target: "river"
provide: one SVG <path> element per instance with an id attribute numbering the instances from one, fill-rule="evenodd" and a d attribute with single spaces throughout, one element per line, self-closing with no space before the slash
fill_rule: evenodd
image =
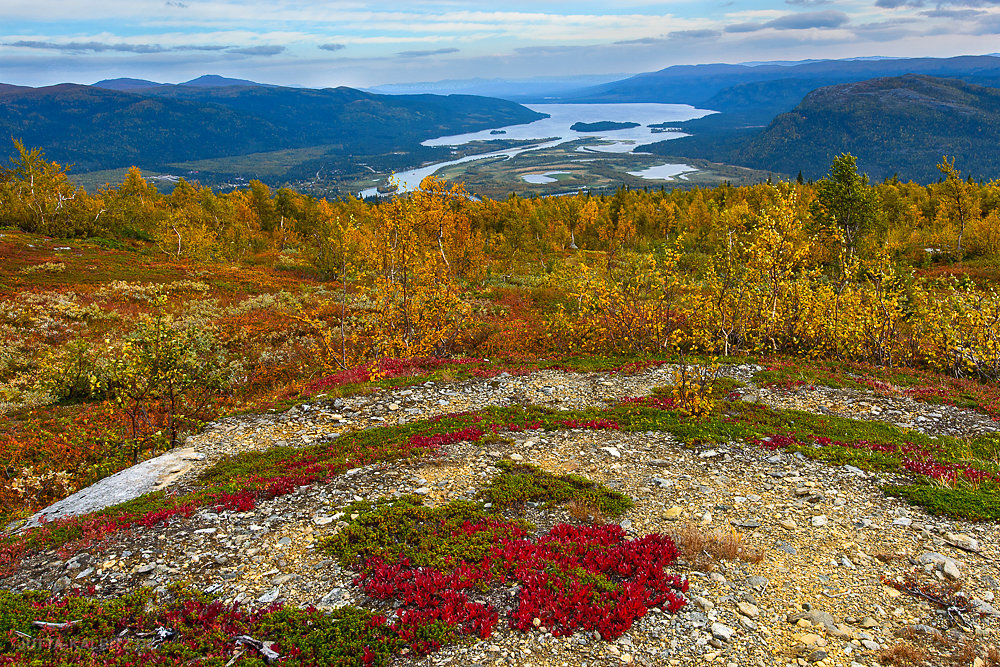
<path id="1" fill-rule="evenodd" d="M 548 148 L 583 138 L 594 139 L 597 143 L 577 149 L 590 154 L 630 152 L 638 145 L 687 136 L 679 131 L 655 131 L 649 125 L 670 124 L 702 117 L 715 112 L 681 104 L 625 103 L 621 104 L 548 104 L 524 105 L 535 111 L 548 114 L 549 117 L 525 124 L 492 128 L 478 132 L 441 137 L 422 142 L 427 146 L 457 146 L 476 141 L 486 141 L 499 139 L 538 140 L 536 144 L 478 154 L 432 164 L 395 174 L 399 192 L 411 191 L 417 188 L 422 180 L 445 167 L 477 160 L 500 157 L 508 159 L 521 153 Z M 599 121 L 636 122 L 639 126 L 625 129 L 583 132 L 571 130 L 570 126 L 578 122 L 590 123 Z M 693 171 L 687 165 L 663 165 L 644 177 L 655 178 L 654 174 L 667 174 L 673 172 L 675 167 L 682 167 L 681 171 Z M 377 188 L 369 188 L 358 194 L 363 197 L 377 195 Z M 502 129 L 503 134 L 492 134 Z"/>

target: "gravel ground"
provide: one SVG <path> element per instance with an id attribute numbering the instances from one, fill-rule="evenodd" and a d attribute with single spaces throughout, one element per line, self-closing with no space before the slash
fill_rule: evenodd
<path id="1" fill-rule="evenodd" d="M 62 590 L 92 584 L 99 595 L 115 595 L 141 585 L 157 587 L 184 580 L 225 600 L 260 606 L 278 601 L 329 609 L 348 604 L 368 604 L 347 573 L 316 548 L 317 542 L 346 526 L 341 509 L 350 501 L 419 492 L 435 504 L 475 496 L 493 474 L 498 459 L 524 460 L 556 473 L 575 472 L 633 497 L 636 505 L 619 521 L 631 536 L 671 531 L 687 524 L 738 531 L 748 546 L 764 553 L 760 562 L 723 561 L 703 573 L 682 562 L 676 568 L 691 579 L 690 604 L 675 615 L 653 610 L 613 644 L 582 634 L 559 638 L 538 631 L 526 634 L 501 626 L 488 641 L 452 646 L 418 661 L 400 658 L 401 664 L 440 665 L 726 665 L 875 665 L 875 653 L 906 628 L 935 628 L 1000 646 L 995 596 L 1000 590 L 1000 543 L 997 526 L 936 518 L 882 494 L 880 486 L 894 479 L 846 467 L 834 467 L 740 443 L 700 450 L 684 447 L 665 433 L 570 430 L 546 433 L 501 433 L 513 440 L 482 446 L 458 442 L 434 460 L 355 468 L 328 484 L 306 487 L 242 513 L 204 510 L 165 526 L 119 536 L 64 562 L 50 552 L 28 560 L 17 574 L 0 581 L 2 588 Z M 302 446 L 348 431 L 497 405 L 531 404 L 570 409 L 606 405 L 672 382 L 672 368 L 662 367 L 631 375 L 545 371 L 525 375 L 421 385 L 401 390 L 299 406 L 286 413 L 222 420 L 184 443 L 192 466 L 164 483 L 180 491 L 223 455 L 281 445 Z M 1000 424 L 971 411 L 858 391 L 819 387 L 788 391 L 752 386 L 753 365 L 725 367 L 723 372 L 748 384 L 743 397 L 770 405 L 902 425 L 931 434 L 969 435 L 1000 429 Z M 928 604 L 885 585 L 882 580 L 916 572 L 927 581 L 961 580 L 965 594 L 983 612 L 968 618 L 968 628 L 950 623 Z M 569 518 L 562 510 L 531 510 L 527 518 L 543 529 Z"/>

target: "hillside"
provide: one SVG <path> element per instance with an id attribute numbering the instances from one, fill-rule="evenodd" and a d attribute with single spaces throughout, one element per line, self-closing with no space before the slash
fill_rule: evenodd
<path id="1" fill-rule="evenodd" d="M 795 175 L 800 169 L 806 178 L 822 178 L 835 155 L 846 151 L 858 157 L 858 167 L 877 181 L 898 174 L 901 178 L 929 182 L 940 176 L 934 165 L 945 155 L 955 157 L 964 170 L 979 178 L 996 178 L 1000 170 L 1000 89 L 983 87 L 956 80 L 917 75 L 910 75 L 823 87 L 808 94 L 792 111 L 778 115 L 762 130 L 736 135 L 703 135 L 655 144 L 644 149 L 663 155 L 696 157 Z"/>
<path id="2" fill-rule="evenodd" d="M 181 85 L 159 85 L 136 81 L 100 82 L 105 87 L 68 84 L 38 88 L 0 87 L 0 136 L 19 138 L 30 146 L 44 146 L 49 159 L 74 164 L 76 173 L 137 165 L 147 169 L 167 169 L 171 163 L 281 150 L 324 146 L 339 158 L 346 155 L 365 156 L 412 150 L 424 139 L 535 120 L 543 116 L 512 102 L 484 97 L 419 95 L 405 96 L 376 95 L 347 88 L 317 90 L 235 84 L 230 80 L 203 77 Z"/>
<path id="3" fill-rule="evenodd" d="M 915 73 L 933 76 L 957 78 L 985 86 L 1000 79 L 1000 56 L 962 56 L 950 58 L 863 59 L 808 61 L 786 64 L 712 64 L 673 66 L 655 72 L 643 73 L 627 79 L 579 90 L 564 96 L 565 101 L 588 102 L 650 102 L 685 103 L 721 111 L 736 111 L 748 101 L 756 105 L 770 106 L 799 100 L 804 92 L 828 85 Z M 766 95 L 746 97 L 727 88 L 770 82 Z M 740 106 L 729 106 L 726 102 L 738 102 Z M 792 98 L 794 91 L 802 91 Z"/>

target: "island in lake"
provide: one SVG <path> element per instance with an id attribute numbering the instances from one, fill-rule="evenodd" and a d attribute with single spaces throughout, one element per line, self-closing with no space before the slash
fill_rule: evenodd
<path id="1" fill-rule="evenodd" d="M 633 122 L 597 121 L 599 122 L 577 122 L 570 126 L 571 130 L 579 132 L 597 132 L 615 130 L 628 129 L 637 127 L 641 124 Z"/>

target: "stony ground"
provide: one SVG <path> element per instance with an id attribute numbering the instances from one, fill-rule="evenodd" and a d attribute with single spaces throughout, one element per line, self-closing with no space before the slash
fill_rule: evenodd
<path id="1" fill-rule="evenodd" d="M 509 433 L 513 442 L 483 446 L 459 442 L 431 461 L 353 469 L 329 484 L 305 488 L 242 513 L 201 510 L 190 518 L 119 538 L 63 562 L 50 553 L 26 562 L 20 572 L 0 583 L 4 588 L 61 590 L 91 584 L 101 596 L 136 588 L 186 581 L 225 600 L 262 605 L 277 601 L 328 608 L 365 602 L 346 572 L 316 549 L 318 541 L 346 526 L 341 508 L 351 501 L 417 492 L 435 503 L 474 497 L 496 470 L 492 463 L 503 458 L 532 463 L 556 473 L 574 472 L 626 493 L 636 504 L 620 521 L 630 535 L 673 531 L 687 525 L 738 531 L 748 548 L 763 554 L 760 562 L 724 561 L 703 572 L 681 562 L 677 568 L 691 580 L 690 604 L 675 616 L 653 611 L 613 644 L 580 634 L 563 638 L 501 629 L 488 641 L 450 647 L 421 660 L 421 665 L 697 665 L 875 665 L 877 652 L 902 632 L 946 631 L 1000 646 L 997 614 L 991 605 L 1000 587 L 1000 532 L 995 524 L 972 524 L 933 517 L 882 494 L 879 486 L 893 480 L 849 467 L 833 467 L 739 443 L 707 450 L 686 449 L 666 434 L 571 430 L 546 433 Z M 373 395 L 302 405 L 282 414 L 224 419 L 184 444 L 205 458 L 169 479 L 169 488 L 184 490 L 200 472 L 226 454 L 281 445 L 301 446 L 353 430 L 496 405 L 533 404 L 559 408 L 600 406 L 671 383 L 672 370 L 664 366 L 635 375 L 576 374 L 551 371 L 450 383 L 434 383 Z M 756 367 L 729 366 L 724 372 L 745 382 L 744 400 L 862 419 L 879 420 L 935 434 L 967 435 L 1000 429 L 1000 424 L 973 412 L 858 391 L 808 387 L 795 391 L 755 387 L 750 379 Z M 959 580 L 967 597 L 985 613 L 950 621 L 929 604 L 884 585 L 884 580 L 916 573 L 927 582 Z M 569 518 L 564 512 L 529 509 L 527 518 L 543 529 Z"/>

